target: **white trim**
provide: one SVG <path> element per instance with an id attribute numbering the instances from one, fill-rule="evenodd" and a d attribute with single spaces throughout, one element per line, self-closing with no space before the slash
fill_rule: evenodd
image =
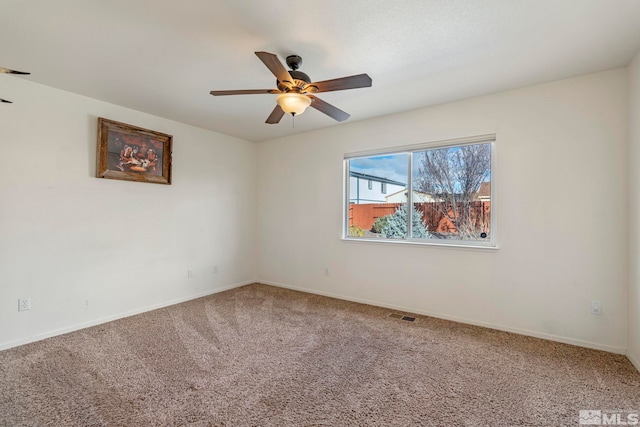
<path id="1" fill-rule="evenodd" d="M 627 350 L 626 354 L 625 354 L 626 356 L 635 368 L 640 372 L 640 361 L 639 361 Z"/>
<path id="2" fill-rule="evenodd" d="M 342 230 L 342 236 L 349 236 L 349 217 L 348 219 L 350 200 L 350 170 L 348 161 L 343 161 L 343 204 L 342 221 L 343 225 Z"/>
<path id="3" fill-rule="evenodd" d="M 410 145 L 397 146 L 393 147 L 388 147 L 363 151 L 347 153 L 344 154 L 344 160 L 349 160 L 362 157 L 369 157 L 378 155 L 395 154 L 401 154 L 405 152 L 411 152 L 434 147 L 443 147 L 464 145 L 468 145 L 485 142 L 496 141 L 496 134 L 487 134 L 485 135 L 481 135 L 454 139 L 435 141 Z"/>
<path id="4" fill-rule="evenodd" d="M 407 155 L 407 166 L 408 170 L 407 177 L 407 186 L 406 190 L 407 194 L 407 203 L 406 207 L 407 223 L 407 237 L 413 236 L 413 221 L 414 223 L 413 214 L 413 191 L 414 193 L 413 184 L 413 154 Z"/>
<path id="5" fill-rule="evenodd" d="M 75 331 L 102 324 L 123 318 L 162 308 L 203 297 L 255 283 L 256 279 L 244 282 L 238 283 L 193 295 L 148 306 L 86 322 L 67 327 L 41 333 L 16 340 L 0 344 L 0 351 L 19 346 Z"/>
<path id="6" fill-rule="evenodd" d="M 499 245 L 481 245 L 474 241 L 468 241 L 471 243 L 465 244 L 463 240 L 458 241 L 454 240 L 436 239 L 427 240 L 423 239 L 395 239 L 374 238 L 352 237 L 342 237 L 341 240 L 347 242 L 371 243 L 378 244 L 385 244 L 408 245 L 418 246 L 445 247 L 472 249 L 480 249 L 499 250 Z M 441 242 L 457 242 L 455 243 L 439 243 Z"/>
<path id="7" fill-rule="evenodd" d="M 483 327 L 496 330 L 558 342 L 586 348 L 600 350 L 612 353 L 625 355 L 627 348 L 612 346 L 560 336 L 500 325 L 454 316 L 450 316 L 426 311 L 414 308 L 382 303 L 377 301 L 348 297 L 347 296 L 281 284 L 279 283 L 261 280 L 257 280 L 258 283 L 329 297 L 364 304 L 411 313 L 467 324 Z M 638 368 L 638 364 L 630 359 L 633 364 Z"/>
<path id="8" fill-rule="evenodd" d="M 490 198 L 491 220 L 490 226 L 491 238 L 491 242 L 494 247 L 498 247 L 498 242 L 499 232 L 497 224 L 498 224 L 499 213 L 498 196 L 498 187 L 499 177 L 497 155 L 497 146 L 498 142 L 494 134 L 495 139 L 491 145 L 491 169 L 490 192 Z"/>
<path id="9" fill-rule="evenodd" d="M 343 209 L 343 229 L 342 240 L 370 241 L 405 244 L 418 244 L 444 247 L 445 246 L 483 248 L 498 249 L 497 215 L 498 210 L 497 199 L 497 157 L 496 153 L 497 137 L 496 133 L 477 136 L 424 143 L 399 147 L 395 147 L 345 154 L 343 161 L 345 172 L 344 180 Z M 477 144 L 490 144 L 491 162 L 491 178 L 490 182 L 491 188 L 491 208 L 490 239 L 486 241 L 479 240 L 466 242 L 461 240 L 415 239 L 372 239 L 350 236 L 349 230 L 348 219 L 350 196 L 350 179 L 345 178 L 350 175 L 350 161 L 359 158 L 373 157 L 377 155 L 398 155 L 407 154 L 408 160 L 407 187 L 403 191 L 407 191 L 407 197 L 408 207 L 412 206 L 413 184 L 412 158 L 414 153 L 429 149 L 437 149 L 451 147 L 456 147 Z M 412 236 L 412 220 L 408 220 L 407 229 L 407 236 Z M 407 219 L 411 217 L 412 211 L 407 210 Z M 385 199 L 390 196 L 383 192 Z"/>

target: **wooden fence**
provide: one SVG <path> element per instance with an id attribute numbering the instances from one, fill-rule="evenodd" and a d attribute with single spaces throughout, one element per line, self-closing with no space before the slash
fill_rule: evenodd
<path id="1" fill-rule="evenodd" d="M 371 230 L 373 223 L 379 218 L 384 216 L 393 214 L 403 203 L 372 203 L 370 204 L 353 204 L 349 205 L 349 227 L 353 226 L 361 228 L 365 230 Z M 415 209 L 423 214 L 423 222 L 428 228 L 428 230 L 435 232 L 456 232 L 456 227 L 448 218 L 444 216 L 441 210 L 441 203 L 414 203 Z M 490 225 L 491 205 L 491 201 L 477 201 L 470 204 L 471 218 L 482 231 L 488 232 Z M 452 209 L 449 209 L 449 216 L 453 217 Z"/>

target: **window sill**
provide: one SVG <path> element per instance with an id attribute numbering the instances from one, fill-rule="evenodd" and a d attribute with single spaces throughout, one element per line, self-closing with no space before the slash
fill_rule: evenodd
<path id="1" fill-rule="evenodd" d="M 341 240 L 345 242 L 371 243 L 376 244 L 404 245 L 415 246 L 420 246 L 439 247 L 461 249 L 484 250 L 498 250 L 499 248 L 497 244 L 492 246 L 488 245 L 482 245 L 470 243 L 469 244 L 459 243 L 443 243 L 427 241 L 411 240 L 372 239 L 368 239 L 349 237 L 342 237 Z"/>

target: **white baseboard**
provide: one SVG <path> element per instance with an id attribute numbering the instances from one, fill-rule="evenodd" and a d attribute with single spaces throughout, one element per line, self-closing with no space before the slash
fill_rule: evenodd
<path id="1" fill-rule="evenodd" d="M 0 351 L 37 341 L 90 327 L 127 317 L 188 301 L 240 287 L 251 284 L 256 283 L 255 279 L 250 281 L 242 282 L 192 295 L 128 311 L 105 317 L 74 325 L 38 334 L 12 341 L 0 344 Z"/>
<path id="2" fill-rule="evenodd" d="M 554 335 L 500 325 L 477 321 L 470 319 L 440 314 L 409 307 L 387 304 L 382 302 L 357 298 L 353 298 L 348 296 L 287 285 L 280 283 L 262 280 L 252 280 L 238 283 L 193 295 L 128 311 L 63 328 L 42 333 L 16 340 L 0 344 L 0 351 L 37 341 L 90 327 L 127 317 L 199 298 L 255 283 L 262 283 L 267 285 L 349 301 L 397 310 L 408 313 L 412 313 L 498 330 L 529 336 L 572 345 L 625 355 L 639 372 L 640 370 L 640 362 L 624 348 L 611 346 Z"/>
<path id="3" fill-rule="evenodd" d="M 543 333 L 501 325 L 483 322 L 470 319 L 430 312 L 414 308 L 387 304 L 383 302 L 369 300 L 303 288 L 258 279 L 256 283 L 261 283 L 273 286 L 314 294 L 370 305 L 392 309 L 408 313 L 412 313 L 472 325 L 539 338 L 562 343 L 624 355 L 626 354 L 626 348 L 617 347 L 549 334 Z M 635 367 L 640 370 L 639 365 L 630 358 Z"/>
<path id="4" fill-rule="evenodd" d="M 631 354 L 627 351 L 626 356 L 629 360 L 640 373 L 640 362 L 635 356 Z"/>

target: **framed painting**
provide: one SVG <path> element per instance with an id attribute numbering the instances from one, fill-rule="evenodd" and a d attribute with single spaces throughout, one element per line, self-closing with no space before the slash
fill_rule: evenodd
<path id="1" fill-rule="evenodd" d="M 171 172 L 172 136 L 158 132 L 98 117 L 97 167 L 95 176 L 102 178 L 166 184 L 171 184 Z"/>

